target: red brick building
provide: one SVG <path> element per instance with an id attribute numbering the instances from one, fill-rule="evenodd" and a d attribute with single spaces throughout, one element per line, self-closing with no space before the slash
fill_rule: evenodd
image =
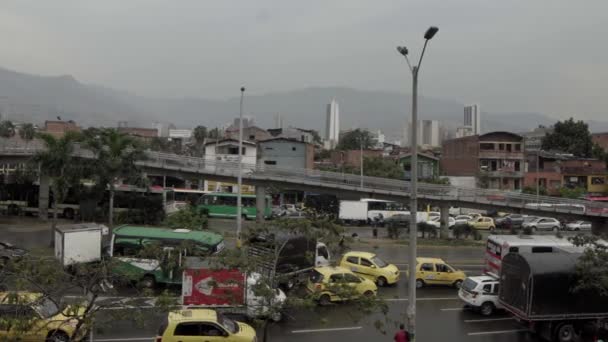
<path id="1" fill-rule="evenodd" d="M 443 141 L 442 154 L 440 161 L 440 166 L 442 173 L 448 176 L 476 176 L 479 186 L 493 189 L 518 190 L 523 187 L 525 165 L 523 139 L 520 135 L 508 132 L 492 132 L 481 135 L 470 136 Z"/>
<path id="2" fill-rule="evenodd" d="M 75 122 L 70 120 L 71 121 L 45 121 L 45 126 L 43 132 L 50 134 L 56 137 L 62 137 L 66 132 L 71 131 L 79 132 L 82 130 L 81 127 L 77 126 Z"/>
<path id="3" fill-rule="evenodd" d="M 602 133 L 598 133 L 592 134 L 592 139 L 594 143 L 596 143 L 604 149 L 604 151 L 608 152 L 608 132 L 604 132 Z"/>
<path id="4" fill-rule="evenodd" d="M 340 165 L 356 167 L 358 168 L 360 166 L 361 156 L 361 150 L 351 150 L 341 151 L 335 150 L 331 152 L 330 160 L 333 165 Z M 383 154 L 383 150 L 363 150 L 363 157 L 366 158 L 378 157 L 382 158 Z"/>

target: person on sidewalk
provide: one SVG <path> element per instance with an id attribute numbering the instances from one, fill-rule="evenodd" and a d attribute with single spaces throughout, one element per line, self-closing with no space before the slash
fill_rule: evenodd
<path id="1" fill-rule="evenodd" d="M 394 339 L 395 342 L 409 342 L 409 335 L 405 328 L 404 324 L 400 324 L 400 327 L 399 325 L 400 330 L 395 334 Z"/>

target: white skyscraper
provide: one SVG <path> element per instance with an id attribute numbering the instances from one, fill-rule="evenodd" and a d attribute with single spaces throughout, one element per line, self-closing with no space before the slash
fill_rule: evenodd
<path id="1" fill-rule="evenodd" d="M 471 127 L 472 135 L 477 135 L 481 134 L 481 113 L 479 104 L 473 104 L 464 107 L 464 126 Z"/>
<path id="2" fill-rule="evenodd" d="M 326 130 L 326 134 L 325 138 L 328 143 L 330 148 L 334 148 L 337 144 L 339 140 L 340 129 L 339 116 L 339 106 L 338 102 L 334 99 L 332 99 L 331 103 L 327 105 Z"/>
<path id="3" fill-rule="evenodd" d="M 275 123 L 275 127 L 274 128 L 278 129 L 282 129 L 284 128 L 283 117 L 280 113 L 276 113 L 278 114 L 275 114 L 274 119 Z"/>
<path id="4" fill-rule="evenodd" d="M 422 120 L 418 121 L 417 130 L 417 145 L 441 146 L 441 137 L 440 126 L 439 121 L 435 120 Z M 405 125 L 403 135 L 402 146 L 411 146 L 411 122 L 409 122 Z"/>

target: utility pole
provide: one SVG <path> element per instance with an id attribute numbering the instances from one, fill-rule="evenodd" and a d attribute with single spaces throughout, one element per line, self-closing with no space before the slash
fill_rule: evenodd
<path id="1" fill-rule="evenodd" d="M 242 170 L 243 128 L 243 104 L 245 87 L 241 87 L 240 109 L 239 120 L 239 133 L 238 156 L 238 172 L 237 185 L 238 189 L 237 200 L 237 223 L 236 244 L 237 248 L 241 248 L 242 244 L 241 238 L 242 224 Z"/>

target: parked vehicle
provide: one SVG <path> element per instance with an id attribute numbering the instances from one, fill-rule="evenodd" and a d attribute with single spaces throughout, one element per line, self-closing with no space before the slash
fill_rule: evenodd
<path id="1" fill-rule="evenodd" d="M 402 204 L 397 202 L 374 199 L 362 199 L 358 201 L 346 200 L 340 201 L 339 219 L 348 224 L 362 224 L 369 223 L 382 217 L 383 221 L 395 215 L 402 214 L 409 214 L 408 209 Z"/>
<path id="2" fill-rule="evenodd" d="M 190 309 L 170 312 L 160 326 L 155 341 L 160 342 L 216 341 L 233 342 L 257 342 L 256 331 L 247 324 L 240 322 L 234 321 L 213 310 L 207 309 Z"/>
<path id="3" fill-rule="evenodd" d="M 467 215 L 459 215 L 455 217 L 455 225 L 464 224 L 468 224 L 468 222 L 473 220 L 473 218 L 471 216 Z"/>
<path id="4" fill-rule="evenodd" d="M 522 226 L 524 228 L 529 228 L 536 232 L 541 230 L 548 231 L 552 231 L 556 232 L 561 229 L 562 225 L 557 219 L 546 217 L 540 217 L 528 222 L 523 223 Z"/>
<path id="5" fill-rule="evenodd" d="M 571 231 L 591 231 L 592 227 L 591 222 L 585 221 L 575 221 L 565 225 L 565 229 Z"/>
<path id="6" fill-rule="evenodd" d="M 487 240 L 486 247 L 484 273 L 497 277 L 500 275 L 502 260 L 509 253 L 544 253 L 559 252 L 565 250 L 571 250 L 576 247 L 567 239 L 563 239 L 548 235 L 490 235 Z"/>
<path id="7" fill-rule="evenodd" d="M 458 270 L 444 262 L 442 259 L 436 258 L 424 258 L 417 258 L 416 273 L 416 287 L 421 288 L 427 285 L 443 285 L 452 286 L 459 288 L 466 277 L 466 275 L 463 271 Z"/>
<path id="8" fill-rule="evenodd" d="M 341 267 L 324 266 L 315 268 L 311 273 L 307 285 L 307 289 L 318 301 L 320 305 L 328 305 L 333 302 L 355 299 L 364 296 L 371 297 L 377 295 L 377 286 L 373 281 L 356 275 L 348 269 Z M 346 294 L 350 297 L 345 298 Z"/>
<path id="9" fill-rule="evenodd" d="M 296 234 L 283 233 L 277 234 L 259 235 L 251 238 L 248 245 L 248 255 L 250 259 L 257 261 L 259 272 L 263 274 L 274 274 L 277 278 L 279 285 L 286 289 L 290 289 L 299 282 L 306 280 L 303 277 L 315 267 L 324 266 L 329 265 L 331 258 L 327 246 L 323 243 L 314 238 L 311 238 L 304 235 Z"/>
<path id="10" fill-rule="evenodd" d="M 471 221 L 467 223 L 476 229 L 483 230 L 488 230 L 493 231 L 496 227 L 492 218 L 488 217 L 481 216 L 477 218 L 475 218 Z"/>
<path id="11" fill-rule="evenodd" d="M 209 217 L 218 217 L 223 218 L 228 217 L 233 218 L 237 216 L 238 209 L 237 206 L 237 200 L 238 194 L 213 192 L 206 194 L 199 198 L 197 208 L 208 210 Z M 246 219 L 255 219 L 257 214 L 256 201 L 256 195 L 244 194 L 242 196 L 242 217 Z M 264 217 L 269 218 L 272 214 L 272 210 L 270 206 L 271 201 L 269 196 L 266 197 L 264 212 Z"/>
<path id="12" fill-rule="evenodd" d="M 16 259 L 27 255 L 28 251 L 22 248 L 17 247 L 7 242 L 0 241 L 0 265 L 4 264 L 10 260 Z"/>
<path id="13" fill-rule="evenodd" d="M 552 341 L 565 342 L 577 341 L 584 331 L 593 330 L 600 327 L 605 327 L 608 322 L 608 298 L 594 290 L 572 291 L 579 281 L 576 270 L 578 259 L 581 253 L 510 253 L 504 257 L 500 282 L 499 301 L 502 306 L 519 320 L 544 339 Z"/>
<path id="14" fill-rule="evenodd" d="M 375 282 L 380 287 L 388 285 L 396 284 L 399 280 L 400 273 L 398 269 L 395 265 L 387 263 L 375 254 L 367 252 L 360 252 L 352 251 L 344 254 L 339 266 L 350 270 L 354 273 Z"/>
<path id="15" fill-rule="evenodd" d="M 39 293 L 25 292 L 12 293 L 2 292 L 0 295 L 0 328 L 0 340 L 13 341 L 15 336 L 14 336 L 10 326 L 6 324 L 2 324 L 2 317 L 14 317 L 20 319 L 28 320 L 29 333 L 20 340 L 27 341 L 65 341 L 80 340 L 86 335 L 88 328 L 86 325 L 80 328 L 77 334 L 75 321 L 70 321 L 70 317 L 64 315 L 62 312 L 67 312 L 71 310 L 77 314 L 84 313 L 84 308 L 80 309 L 76 313 L 77 308 L 62 307 L 55 301 Z"/>
<path id="16" fill-rule="evenodd" d="M 525 216 L 520 214 L 508 214 L 508 215 L 501 217 L 495 219 L 495 223 L 497 227 L 504 229 L 516 229 L 521 228 L 522 225 L 524 221 Z"/>
<path id="17" fill-rule="evenodd" d="M 425 222 L 428 224 L 435 226 L 436 228 L 440 228 L 441 224 L 441 220 L 440 217 L 436 216 L 432 217 L 431 217 L 429 221 Z M 448 220 L 448 226 L 451 230 L 456 223 L 455 219 L 453 217 L 449 217 Z"/>
<path id="18" fill-rule="evenodd" d="M 460 288 L 459 293 L 460 299 L 464 301 L 466 305 L 486 316 L 490 316 L 498 309 L 503 309 L 498 299 L 499 285 L 499 280 L 494 277 L 486 275 L 481 276 L 467 277 Z"/>
<path id="19" fill-rule="evenodd" d="M 197 258 L 187 258 L 183 274 L 181 304 L 189 308 L 217 308 L 221 307 L 221 311 L 239 314 L 244 314 L 250 318 L 255 319 L 269 315 L 275 321 L 281 320 L 281 313 L 269 310 L 271 305 L 275 308 L 282 306 L 286 298 L 285 294 L 279 289 L 274 290 L 275 295 L 272 301 L 256 293 L 255 286 L 268 286 L 264 284 L 259 284 L 262 275 L 255 273 L 247 274 L 237 269 L 219 268 L 208 261 Z"/>
<path id="20" fill-rule="evenodd" d="M 342 200 L 339 206 L 339 219 L 343 222 L 347 224 L 362 224 L 367 223 L 368 217 L 368 203 L 360 201 Z"/>

